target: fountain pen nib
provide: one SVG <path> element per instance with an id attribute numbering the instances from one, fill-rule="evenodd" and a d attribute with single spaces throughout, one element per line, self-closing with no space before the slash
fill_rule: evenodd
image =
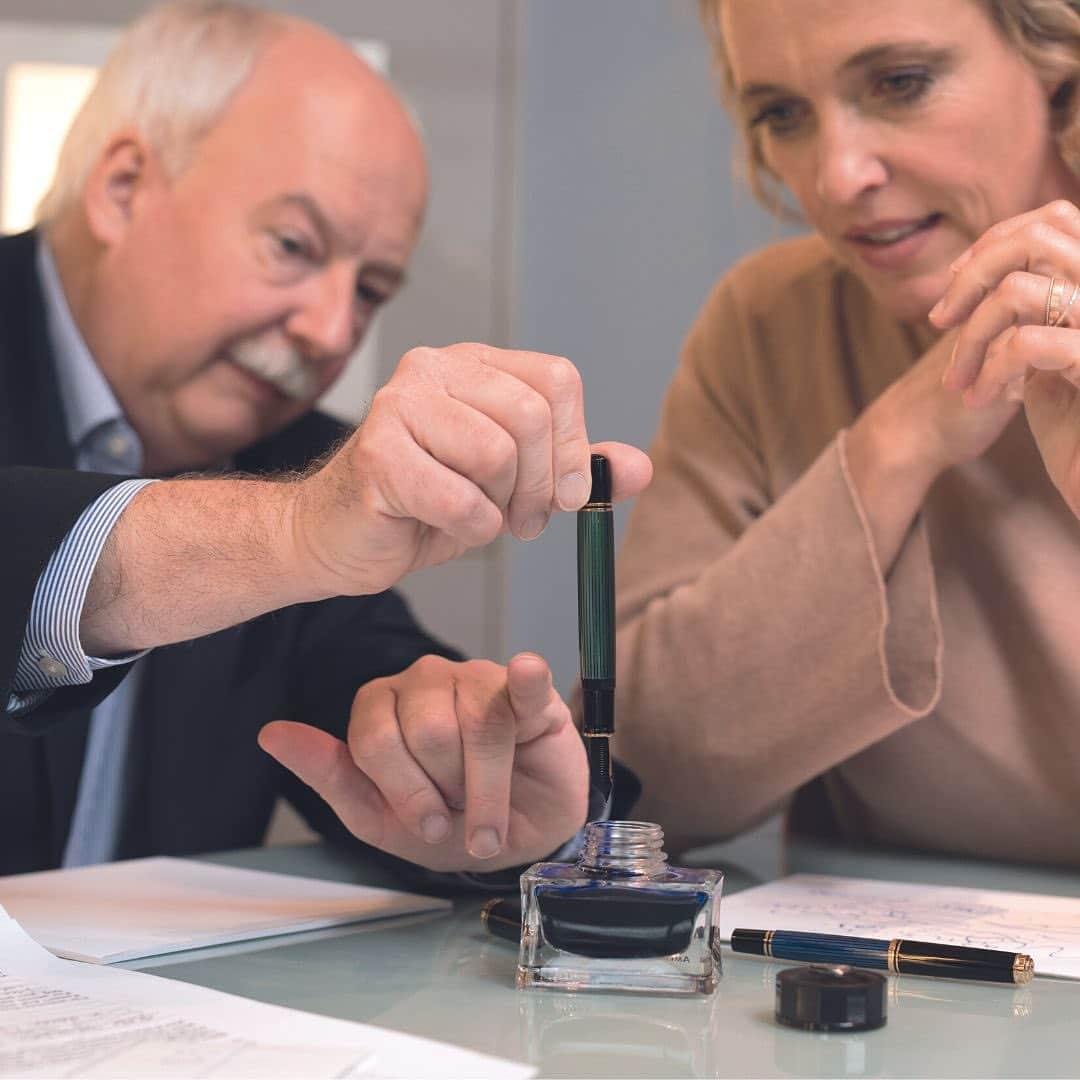
<path id="1" fill-rule="evenodd" d="M 589 790 L 588 821 L 603 821 L 610 820 L 612 805 L 614 784 L 613 771 L 610 752 L 610 739 L 606 736 L 586 736 L 585 741 L 589 771 Z"/>

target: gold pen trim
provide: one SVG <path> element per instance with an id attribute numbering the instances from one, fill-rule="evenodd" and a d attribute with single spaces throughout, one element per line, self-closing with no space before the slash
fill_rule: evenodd
<path id="1" fill-rule="evenodd" d="M 901 939 L 890 939 L 887 955 L 887 966 L 890 973 L 899 974 L 899 969 L 898 965 L 899 957 L 899 951 L 901 943 Z"/>
<path id="2" fill-rule="evenodd" d="M 772 941 L 775 931 L 773 930 L 769 930 L 764 933 L 763 946 L 764 955 L 769 958 L 773 958 L 772 945 Z"/>
<path id="3" fill-rule="evenodd" d="M 583 506 L 579 512 L 590 511 L 611 511 L 614 505 L 610 502 L 589 502 Z"/>
<path id="4" fill-rule="evenodd" d="M 1016 984 L 1025 985 L 1031 982 L 1034 976 L 1034 963 L 1033 959 L 1030 955 L 1018 953 L 1015 957 L 1012 970 L 1013 974 L 1013 979 Z"/>
<path id="5" fill-rule="evenodd" d="M 488 929 L 489 918 L 489 914 L 496 904 L 499 903 L 501 898 L 494 898 L 485 902 L 482 906 L 480 914 L 481 922 L 484 929 Z"/>

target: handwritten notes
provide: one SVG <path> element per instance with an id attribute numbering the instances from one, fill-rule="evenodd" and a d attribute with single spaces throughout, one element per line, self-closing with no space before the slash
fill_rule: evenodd
<path id="1" fill-rule="evenodd" d="M 192 1078 L 197 1077 L 262 1078 L 377 1076 L 383 1078 L 426 1077 L 454 1080 L 481 1076 L 497 1080 L 525 1080 L 536 1072 L 533 1068 L 441 1043 L 375 1027 L 254 1001 L 180 981 L 57 958 L 31 940 L 17 922 L 0 910 L 0 1077 Z"/>
<path id="2" fill-rule="evenodd" d="M 1034 958 L 1036 975 L 1080 979 L 1080 899 L 1066 897 L 800 874 L 738 893 L 723 900 L 719 930 L 726 940 L 734 927 L 795 930 L 889 939 L 897 937 L 1027 953 Z"/>

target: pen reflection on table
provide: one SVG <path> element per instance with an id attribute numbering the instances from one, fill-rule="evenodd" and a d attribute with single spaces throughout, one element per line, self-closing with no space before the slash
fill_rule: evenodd
<path id="1" fill-rule="evenodd" d="M 1011 993 L 988 989 L 975 997 L 968 989 L 950 994 L 948 982 L 930 982 L 905 975 L 889 980 L 889 1011 L 894 1014 L 898 1010 L 921 1011 L 939 1011 L 946 1007 L 953 1013 L 1009 1019 L 1024 1019 L 1032 1015 L 1033 995 L 1030 985 L 1016 986 Z"/>

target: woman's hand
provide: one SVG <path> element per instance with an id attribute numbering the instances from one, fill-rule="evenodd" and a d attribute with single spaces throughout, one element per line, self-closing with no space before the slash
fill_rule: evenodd
<path id="1" fill-rule="evenodd" d="M 1019 407 L 1008 399 L 977 412 L 966 407 L 959 397 L 942 389 L 942 377 L 958 334 L 948 332 L 864 411 L 847 434 L 846 455 L 852 481 L 867 516 L 878 558 L 884 572 L 888 571 L 931 485 L 946 468 L 978 458 L 995 442 Z"/>
<path id="2" fill-rule="evenodd" d="M 954 280 L 929 317 L 940 328 L 960 327 L 952 360 L 944 375 L 943 386 L 962 393 L 965 405 L 974 410 L 999 407 L 1003 399 L 1023 400 L 1027 418 L 1049 474 L 1070 507 L 1080 517 L 1080 345 L 1080 209 L 1067 201 L 1058 201 L 996 225 L 954 263 Z"/>

